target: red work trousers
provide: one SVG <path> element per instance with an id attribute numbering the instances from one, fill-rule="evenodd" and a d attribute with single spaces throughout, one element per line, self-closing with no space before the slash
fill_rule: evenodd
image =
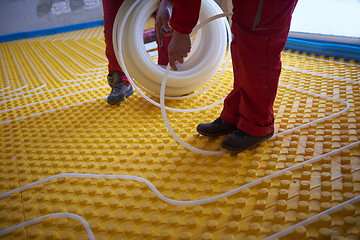
<path id="1" fill-rule="evenodd" d="M 253 136 L 262 136 L 266 135 L 274 130 L 274 119 L 273 106 L 276 96 L 281 68 L 281 52 L 285 46 L 289 31 L 292 13 L 298 0 L 233 0 L 232 33 L 234 37 L 231 46 L 232 59 L 233 63 L 234 81 L 233 90 L 229 93 L 224 102 L 224 106 L 220 116 L 226 122 L 236 125 L 241 130 Z"/>
<path id="2" fill-rule="evenodd" d="M 119 72 L 120 77 L 121 77 L 125 84 L 130 85 L 130 83 L 126 77 L 117 60 L 114 52 L 112 36 L 113 27 L 115 18 L 118 11 L 122 4 L 125 0 L 102 0 L 104 16 L 104 32 L 106 47 L 105 53 L 108 60 L 108 70 L 110 74 L 115 71 Z M 171 40 L 171 37 L 163 37 L 163 47 L 159 48 L 158 51 L 159 56 L 158 63 L 160 65 L 168 65 L 168 50 L 167 52 L 168 45 Z"/>

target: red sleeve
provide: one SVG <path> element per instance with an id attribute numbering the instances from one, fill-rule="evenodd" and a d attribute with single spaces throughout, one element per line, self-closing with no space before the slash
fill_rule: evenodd
<path id="1" fill-rule="evenodd" d="M 174 0 L 173 3 L 173 7 L 172 16 L 170 20 L 171 27 L 177 31 L 183 34 L 190 34 L 192 30 L 196 25 L 198 21 L 201 4 L 201 0 Z"/>

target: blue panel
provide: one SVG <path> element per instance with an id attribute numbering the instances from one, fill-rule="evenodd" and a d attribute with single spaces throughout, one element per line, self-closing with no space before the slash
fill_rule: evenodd
<path id="1" fill-rule="evenodd" d="M 338 43 L 318 42 L 309 41 L 292 38 L 288 38 L 288 40 L 285 49 L 289 49 L 294 51 L 298 51 L 302 52 L 311 53 L 318 55 L 323 55 L 326 57 L 333 57 L 337 59 L 354 60 L 360 63 L 360 47 Z"/>
<path id="2" fill-rule="evenodd" d="M 27 32 L 23 32 L 6 35 L 0 36 L 0 43 L 2 42 L 6 42 L 20 39 L 37 37 L 56 34 L 61 33 L 67 32 L 84 29 L 94 27 L 103 26 L 103 20 L 99 20 L 101 21 L 97 21 L 91 22 L 78 24 L 67 26 L 48 29 L 33 31 Z"/>

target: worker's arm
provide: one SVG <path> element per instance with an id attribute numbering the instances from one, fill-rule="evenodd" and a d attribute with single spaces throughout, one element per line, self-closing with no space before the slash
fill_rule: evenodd
<path id="1" fill-rule="evenodd" d="M 157 43 L 159 47 L 162 47 L 163 45 L 162 35 L 168 36 L 173 34 L 173 30 L 170 25 L 170 20 L 172 13 L 173 4 L 173 0 L 162 0 L 158 8 L 157 12 L 155 25 L 156 39 Z"/>
<path id="2" fill-rule="evenodd" d="M 170 22 L 171 27 L 176 31 L 182 34 L 190 34 L 192 30 L 196 25 L 198 21 L 199 17 L 200 8 L 201 4 L 201 0 L 173 0 L 173 10 Z"/>
<path id="3" fill-rule="evenodd" d="M 173 31 L 173 36 L 169 46 L 168 52 L 169 56 L 169 62 L 173 70 L 177 70 L 175 62 L 183 63 L 183 59 L 187 56 L 191 48 L 190 33 L 197 23 L 199 16 L 200 8 L 201 4 L 201 0 L 162 0 L 159 9 L 157 16 L 157 20 L 156 27 L 157 32 L 161 31 L 161 27 L 167 31 Z M 168 6 L 172 6 L 172 11 L 168 11 Z M 158 33 L 158 44 L 161 37 Z"/>

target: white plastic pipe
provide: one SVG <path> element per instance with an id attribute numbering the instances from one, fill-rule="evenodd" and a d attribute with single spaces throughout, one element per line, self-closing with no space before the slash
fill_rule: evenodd
<path id="1" fill-rule="evenodd" d="M 267 240 L 278 239 L 287 235 L 293 232 L 297 227 L 302 226 L 306 226 L 319 220 L 321 215 L 327 214 L 329 215 L 337 212 L 341 210 L 347 204 L 355 204 L 359 202 L 360 202 L 360 196 L 357 196 L 345 202 L 339 204 L 331 208 L 317 214 L 309 218 L 290 227 L 263 239 L 263 240 Z"/>
<path id="2" fill-rule="evenodd" d="M 172 135 L 178 142 L 186 148 L 201 154 L 216 155 L 224 153 L 224 151 L 207 151 L 195 148 L 181 140 L 172 129 L 168 120 L 165 109 L 180 112 L 191 112 L 208 109 L 221 103 L 223 99 L 204 107 L 196 109 L 176 109 L 165 106 L 165 98 L 176 99 L 180 99 L 192 97 L 201 93 L 207 90 L 217 81 L 224 71 L 230 59 L 229 51 L 223 69 L 216 79 L 207 87 L 196 93 L 181 97 L 165 97 L 165 95 L 176 96 L 183 95 L 196 90 L 208 82 L 217 71 L 223 61 L 226 49 L 230 49 L 231 32 L 227 21 L 222 18 L 232 14 L 225 14 L 214 1 L 209 0 L 203 1 L 199 19 L 201 22 L 194 30 L 191 34 L 197 33 L 198 35 L 187 60 L 182 64 L 178 66 L 178 71 L 170 71 L 169 64 L 166 70 L 153 62 L 146 51 L 143 42 L 143 31 L 145 24 L 157 7 L 159 1 L 153 0 L 145 2 L 139 0 L 133 3 L 129 0 L 124 2 L 115 19 L 113 33 L 114 50 L 119 63 L 127 77 L 137 92 L 148 101 L 157 106 L 160 107 L 165 124 Z M 161 88 L 160 104 L 154 101 L 144 94 L 132 79 L 133 76 L 148 93 L 157 96 Z M 132 49 L 128 46 L 134 46 Z"/>
<path id="3" fill-rule="evenodd" d="M 114 23 L 113 42 L 117 44 L 114 49 L 121 67 L 128 76 L 129 81 L 134 85 L 133 78 L 144 88 L 152 93 L 159 94 L 161 84 L 165 69 L 153 62 L 146 51 L 143 41 L 143 32 L 146 23 L 158 6 L 159 0 L 136 1 L 130 0 L 126 0 L 122 5 L 117 15 Z M 226 50 L 228 34 L 225 25 L 227 21 L 221 18 L 207 24 L 198 32 L 197 39 L 194 44 L 187 60 L 182 64 L 177 65 L 179 71 L 170 71 L 165 93 L 166 96 L 181 96 L 192 92 L 204 86 L 215 74 L 223 61 Z M 223 13 L 219 6 L 213 0 L 203 0 L 199 20 L 201 22 L 215 15 Z M 134 88 L 139 92 L 139 87 Z"/>
<path id="4" fill-rule="evenodd" d="M 13 226 L 4 230 L 0 230 L 0 236 L 3 236 L 12 232 L 19 228 L 27 227 L 33 225 L 42 221 L 46 218 L 69 218 L 81 221 L 87 233 L 90 240 L 95 240 L 95 238 L 91 228 L 87 221 L 82 217 L 79 215 L 71 213 L 52 213 L 54 214 L 49 214 L 30 220 Z"/>
<path id="5" fill-rule="evenodd" d="M 116 179 L 125 179 L 142 182 L 146 183 L 151 190 L 162 200 L 170 204 L 190 206 L 210 203 L 215 201 L 220 197 L 228 197 L 240 192 L 241 189 L 255 186 L 261 183 L 266 179 L 271 179 L 281 175 L 286 172 L 301 168 L 304 164 L 317 162 L 326 157 L 329 157 L 337 154 L 342 151 L 358 146 L 360 141 L 357 141 L 346 146 L 325 154 L 303 162 L 299 163 L 287 168 L 261 178 L 221 194 L 207 198 L 189 201 L 181 201 L 168 198 L 161 194 L 150 181 L 141 177 L 128 175 L 112 175 L 92 174 L 70 173 L 65 173 L 51 176 L 32 183 L 10 191 L 0 194 L 0 199 L 7 197 L 14 193 L 24 191 L 38 185 L 60 178 L 69 178 L 73 177 L 80 178 L 93 178 Z M 93 240 L 94 238 L 92 231 L 88 224 L 81 216 L 70 213 L 55 213 L 36 218 L 14 226 L 0 231 L 0 237 L 7 234 L 18 228 L 29 226 L 41 221 L 46 217 L 65 217 L 80 220 L 86 229 L 87 232 L 90 239 Z M 277 236 L 284 236 L 294 229 L 291 227 L 270 237 L 271 239 Z M 315 221 L 321 214 L 331 213 L 338 209 L 338 207 L 334 207 L 334 209 L 330 209 L 317 215 Z M 298 224 L 304 225 L 313 222 L 314 218 L 310 218 Z M 359 201 L 359 197 L 357 197 L 345 203 L 354 203 Z M 344 204 L 340 204 L 341 207 Z"/>
<path id="6" fill-rule="evenodd" d="M 261 183 L 266 179 L 272 179 L 276 177 L 280 176 L 286 172 L 295 170 L 301 168 L 305 164 L 312 164 L 317 162 L 326 157 L 333 156 L 345 150 L 353 148 L 359 145 L 360 141 L 358 141 L 350 144 L 341 148 L 337 149 L 325 154 L 321 155 L 309 160 L 299 163 L 287 168 L 278 171 L 243 185 L 224 193 L 204 199 L 184 201 L 171 199 L 165 196 L 148 180 L 144 178 L 136 176 L 128 175 L 116 175 L 94 174 L 70 173 L 64 173 L 51 176 L 13 190 L 0 194 L 0 199 L 7 197 L 14 193 L 24 191 L 33 187 L 56 179 L 65 178 L 93 178 L 116 179 L 131 180 L 145 183 L 161 200 L 170 204 L 177 205 L 181 205 L 188 206 L 205 204 L 210 203 L 216 201 L 220 197 L 228 197 L 240 192 L 241 189 L 245 188 L 249 188 L 257 185 Z"/>

